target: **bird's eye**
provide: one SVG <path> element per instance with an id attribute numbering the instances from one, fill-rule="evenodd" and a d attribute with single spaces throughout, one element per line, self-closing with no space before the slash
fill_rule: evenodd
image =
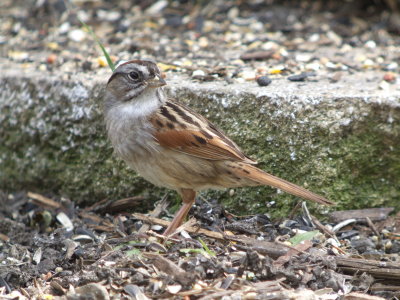
<path id="1" fill-rule="evenodd" d="M 134 80 L 138 80 L 140 76 L 138 72 L 134 71 L 133 71 L 128 74 L 131 79 Z"/>

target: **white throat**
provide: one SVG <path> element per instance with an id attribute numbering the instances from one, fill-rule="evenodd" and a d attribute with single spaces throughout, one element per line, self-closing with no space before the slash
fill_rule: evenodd
<path id="1" fill-rule="evenodd" d="M 160 88 L 156 89 L 152 88 L 147 88 L 138 96 L 134 99 L 130 101 L 116 105 L 108 112 L 114 114 L 114 118 L 115 117 L 122 119 L 127 119 L 125 118 L 134 119 L 138 119 L 145 118 L 155 112 L 159 107 L 163 105 L 165 101 L 165 97 L 164 93 Z"/>

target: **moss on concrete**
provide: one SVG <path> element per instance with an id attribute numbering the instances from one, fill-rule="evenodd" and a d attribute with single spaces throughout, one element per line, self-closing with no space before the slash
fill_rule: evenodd
<path id="1" fill-rule="evenodd" d="M 339 204 L 338 208 L 354 208 L 385 205 L 400 208 L 400 107 L 374 99 L 356 98 L 320 97 L 306 100 L 299 96 L 260 95 L 245 92 L 233 93 L 198 90 L 189 87 L 182 89 L 173 89 L 172 93 L 209 118 L 235 140 L 247 154 L 259 161 L 262 169 L 324 195 Z M 104 82 L 84 86 L 78 82 L 24 78 L 1 78 L 2 90 L 0 96 L 0 188 L 9 191 L 24 190 L 60 194 L 76 201 L 90 203 L 106 198 L 116 199 L 145 193 L 151 199 L 157 199 L 165 190 L 154 187 L 137 176 L 112 154 L 112 149 L 106 139 L 101 113 L 101 107 Z M 228 191 L 206 192 L 207 197 L 217 197 L 235 212 L 270 212 L 276 215 L 285 215 L 294 204 L 293 197 L 267 187 L 236 189 L 232 197 Z"/>
<path id="2" fill-rule="evenodd" d="M 336 209 L 344 209 L 383 206 L 393 206 L 400 210 L 400 107 L 369 100 L 367 105 L 364 98 L 338 98 L 334 101 L 330 98 L 319 100 L 317 105 L 309 108 L 303 106 L 287 105 L 287 101 L 265 97 L 255 97 L 251 94 L 241 94 L 236 97 L 229 96 L 229 105 L 219 106 L 214 110 L 215 100 L 210 100 L 205 104 L 203 98 L 196 93 L 190 93 L 187 98 L 191 105 L 204 113 L 217 124 L 221 126 L 242 148 L 248 154 L 259 162 L 259 166 L 266 171 L 315 191 L 338 203 Z M 229 192 L 207 193 L 222 200 L 229 207 L 234 207 L 234 211 L 269 212 L 276 216 L 286 216 L 295 203 L 293 197 L 285 193 L 278 193 L 273 189 L 266 187 L 236 189 L 232 197 Z M 327 210 L 320 207 L 320 213 Z"/>

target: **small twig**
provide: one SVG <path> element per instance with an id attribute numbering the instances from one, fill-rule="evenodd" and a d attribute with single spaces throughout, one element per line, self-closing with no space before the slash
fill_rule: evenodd
<path id="1" fill-rule="evenodd" d="M 58 209 L 62 206 L 61 204 L 51 199 L 39 194 L 31 192 L 28 192 L 27 195 L 29 198 L 33 199 L 36 204 L 53 208 Z"/>
<path id="2" fill-rule="evenodd" d="M 0 265 L 0 268 L 3 268 L 1 267 L 6 268 L 16 266 L 25 265 L 29 263 L 27 262 L 23 262 L 19 263 L 13 264 L 4 265 Z"/>
<path id="3" fill-rule="evenodd" d="M 368 216 L 367 218 L 366 216 L 366 220 L 368 225 L 372 230 L 377 237 L 379 242 L 381 241 L 380 233 L 378 231 L 376 227 Z"/>
<path id="4" fill-rule="evenodd" d="M 176 242 L 176 243 L 180 242 L 180 240 L 176 238 L 172 237 L 167 237 L 163 235 L 158 233 L 151 230 L 150 230 L 145 233 L 148 235 L 150 235 L 163 240 L 166 241 L 166 240 Z"/>
<path id="5" fill-rule="evenodd" d="M 288 217 L 289 220 L 292 220 L 295 214 L 298 210 L 302 204 L 302 201 L 298 201 L 300 202 L 297 202 L 295 206 L 291 211 Z"/>
<path id="6" fill-rule="evenodd" d="M 185 228 L 186 231 L 190 233 L 194 233 L 203 234 L 209 237 L 222 240 L 226 240 L 223 234 L 192 226 Z M 156 224 L 166 227 L 172 222 L 152 217 L 137 213 L 134 213 L 133 216 L 134 217 L 145 222 L 147 222 L 151 224 Z"/>
<path id="7" fill-rule="evenodd" d="M 334 232 L 330 230 L 319 221 L 315 216 L 311 215 L 310 214 L 311 219 L 316 227 L 325 234 L 337 240 L 336 236 Z"/>
<path id="8" fill-rule="evenodd" d="M 191 218 L 186 222 L 182 224 L 182 225 L 175 229 L 175 231 L 168 235 L 168 238 L 172 237 L 177 234 L 178 234 L 183 231 L 183 230 L 188 231 L 187 229 L 190 227 L 191 228 L 193 228 L 196 223 L 196 219 L 195 218 Z"/>

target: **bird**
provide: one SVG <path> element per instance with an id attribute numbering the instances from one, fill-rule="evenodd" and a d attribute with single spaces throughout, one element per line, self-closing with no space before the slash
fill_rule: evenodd
<path id="1" fill-rule="evenodd" d="M 230 188 L 267 185 L 284 191 L 293 195 L 325 205 L 334 205 L 332 201 L 290 182 L 270 174 L 256 167 L 257 162 L 245 155 L 240 148 L 217 127 L 204 117 L 178 101 L 167 96 L 163 86 L 167 84 L 155 62 L 151 60 L 142 60 L 136 59 L 119 64 L 110 77 L 107 83 L 103 110 L 107 133 L 116 154 L 141 176 L 154 185 L 174 190 L 181 196 L 183 204 L 176 213 L 172 221 L 163 234 L 167 236 L 173 234 L 182 223 L 194 203 L 196 195 L 200 190 Z"/>

